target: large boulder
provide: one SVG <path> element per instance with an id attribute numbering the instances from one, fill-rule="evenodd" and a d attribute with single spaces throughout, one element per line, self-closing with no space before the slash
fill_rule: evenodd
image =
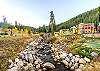
<path id="1" fill-rule="evenodd" d="M 52 63 L 48 62 L 46 62 L 46 63 L 42 65 L 46 68 L 54 69 L 55 67 Z"/>

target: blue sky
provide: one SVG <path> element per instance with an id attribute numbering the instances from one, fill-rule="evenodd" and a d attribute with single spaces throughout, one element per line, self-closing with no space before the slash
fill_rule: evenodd
<path id="1" fill-rule="evenodd" d="M 100 1 L 98 0 L 0 0 L 0 21 L 2 21 L 2 17 L 3 15 L 7 17 L 8 22 L 12 23 L 13 25 L 15 20 L 16 20 L 21 23 L 21 24 L 35 27 L 42 26 L 43 24 L 48 25 L 49 23 L 49 21 L 50 11 L 54 11 L 55 18 L 56 22 L 56 24 L 58 24 L 67 20 L 73 17 L 78 15 L 79 14 L 90 10 L 99 6 L 100 6 Z"/>

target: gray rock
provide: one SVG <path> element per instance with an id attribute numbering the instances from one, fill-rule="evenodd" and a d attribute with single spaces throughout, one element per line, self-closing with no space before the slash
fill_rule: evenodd
<path id="1" fill-rule="evenodd" d="M 78 67 L 78 63 L 75 63 L 74 66 L 75 69 L 79 68 Z"/>
<path id="2" fill-rule="evenodd" d="M 66 57 L 65 60 L 69 62 L 70 62 L 70 58 L 68 57 Z"/>
<path id="3" fill-rule="evenodd" d="M 46 63 L 42 65 L 46 68 L 54 69 L 55 67 L 52 63 L 48 62 L 46 62 Z"/>
<path id="4" fill-rule="evenodd" d="M 97 57 L 99 55 L 95 52 L 92 52 L 91 55 L 93 57 Z"/>
<path id="5" fill-rule="evenodd" d="M 25 60 L 28 61 L 28 54 L 25 54 Z"/>

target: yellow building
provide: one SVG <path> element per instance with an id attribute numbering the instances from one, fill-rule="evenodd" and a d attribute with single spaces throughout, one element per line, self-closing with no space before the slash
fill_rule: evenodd
<path id="1" fill-rule="evenodd" d="M 60 33 L 60 36 L 70 35 L 72 33 L 68 30 L 70 29 L 61 29 L 59 33 Z"/>

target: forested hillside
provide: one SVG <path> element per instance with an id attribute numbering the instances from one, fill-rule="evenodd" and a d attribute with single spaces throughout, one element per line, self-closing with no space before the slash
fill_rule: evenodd
<path id="1" fill-rule="evenodd" d="M 57 31 L 61 29 L 69 28 L 75 25 L 78 25 L 80 23 L 98 23 L 100 20 L 99 18 L 100 14 L 100 7 L 97 8 L 89 11 L 88 11 L 84 13 L 80 14 L 79 15 L 68 20 L 62 23 L 57 25 L 57 30 L 56 28 Z"/>

